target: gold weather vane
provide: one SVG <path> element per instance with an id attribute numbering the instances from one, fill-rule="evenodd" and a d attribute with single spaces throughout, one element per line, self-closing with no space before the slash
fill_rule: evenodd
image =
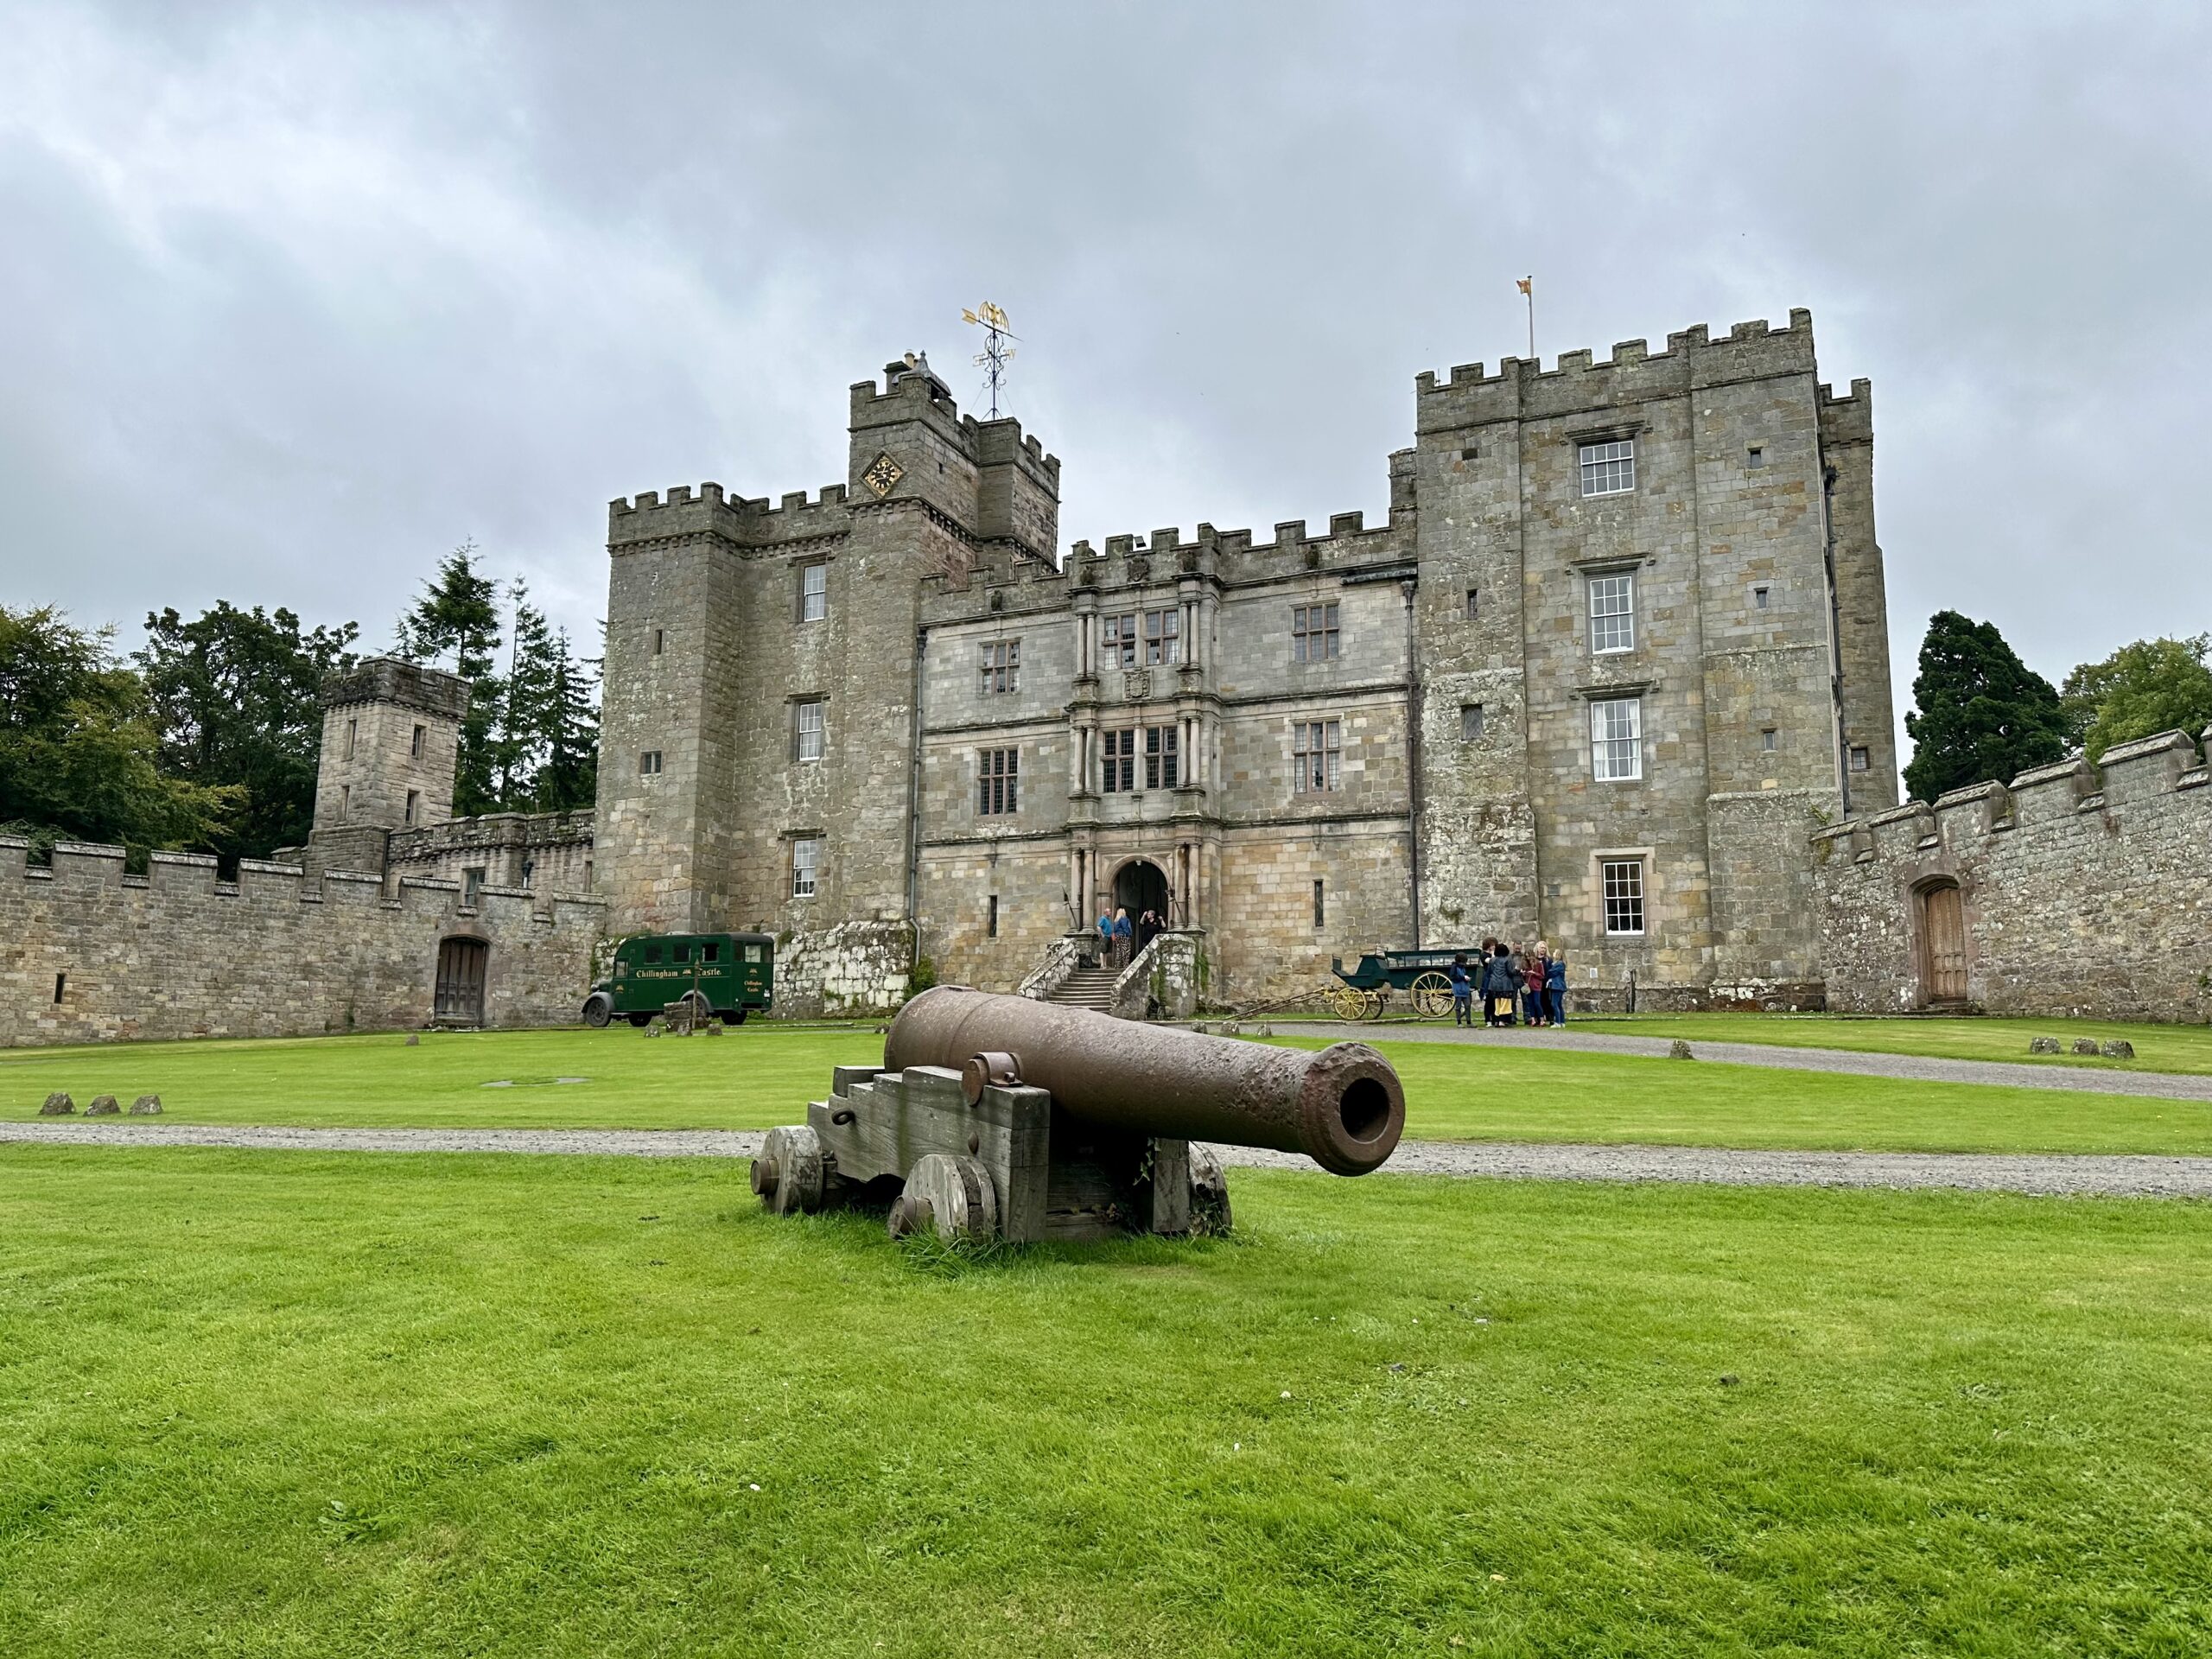
<path id="1" fill-rule="evenodd" d="M 1011 334 L 1007 314 L 995 303 L 984 300 L 975 310 L 962 309 L 963 321 L 985 329 L 985 349 L 972 359 L 976 365 L 985 368 L 989 405 L 988 418 L 998 419 L 1001 391 L 1007 376 L 1007 365 L 1016 356 L 1015 349 L 1005 342 L 1019 339 Z"/>

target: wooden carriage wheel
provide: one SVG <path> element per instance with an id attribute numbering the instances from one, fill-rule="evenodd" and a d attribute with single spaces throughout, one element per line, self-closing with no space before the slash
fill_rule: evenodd
<path id="1" fill-rule="evenodd" d="M 1441 972 L 1431 970 L 1418 975 L 1411 983 L 1410 995 L 1415 1012 L 1424 1018 L 1442 1018 L 1450 1014 L 1452 1007 L 1452 988 L 1449 978 Z"/>

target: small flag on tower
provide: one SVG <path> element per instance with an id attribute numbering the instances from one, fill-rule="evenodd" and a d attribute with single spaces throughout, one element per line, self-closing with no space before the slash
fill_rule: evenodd
<path id="1" fill-rule="evenodd" d="M 1518 290 L 1525 296 L 1532 296 L 1533 276 L 1516 279 Z"/>

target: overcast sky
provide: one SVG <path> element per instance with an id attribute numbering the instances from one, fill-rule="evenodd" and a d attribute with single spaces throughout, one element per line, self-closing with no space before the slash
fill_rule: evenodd
<path id="1" fill-rule="evenodd" d="M 1992 620 L 2051 679 L 2134 637 L 2212 629 L 2212 547 L 2203 529 L 2212 354 L 2212 8 L 2152 6 L 1451 5 L 920 6 L 0 3 L 0 603 L 56 602 L 137 642 L 148 608 L 274 603 L 387 640 L 393 615 L 443 550 L 470 537 L 585 640 L 596 639 L 608 498 L 708 478 L 758 497 L 842 479 L 847 385 L 918 347 L 980 413 L 961 306 L 996 300 L 1024 337 L 1008 406 L 1064 460 L 1063 540 L 1207 520 L 1225 529 L 1386 505 L 1385 454 L 1410 441 L 1414 373 L 1523 350 L 1516 276 L 1535 274 L 1540 355 L 1812 308 L 1824 378 L 1875 383 L 1878 486 L 1901 709 L 1927 615 L 1947 606 Z"/>

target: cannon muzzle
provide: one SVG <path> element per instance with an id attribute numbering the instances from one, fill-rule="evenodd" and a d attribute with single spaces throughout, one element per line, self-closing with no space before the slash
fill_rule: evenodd
<path id="1" fill-rule="evenodd" d="M 1404 1125 L 1403 1090 L 1389 1062 L 1365 1044 L 1340 1042 L 1318 1052 L 1279 1048 L 1128 1021 L 1083 1009 L 947 986 L 925 991 L 904 1006 L 886 1038 L 886 1071 L 927 1065 L 963 1072 L 972 1095 L 984 1083 L 1020 1082 L 1048 1091 L 1060 1108 L 1085 1120 L 1143 1135 L 1304 1153 L 1333 1173 L 1357 1176 L 1380 1166 L 1396 1147 Z"/>

